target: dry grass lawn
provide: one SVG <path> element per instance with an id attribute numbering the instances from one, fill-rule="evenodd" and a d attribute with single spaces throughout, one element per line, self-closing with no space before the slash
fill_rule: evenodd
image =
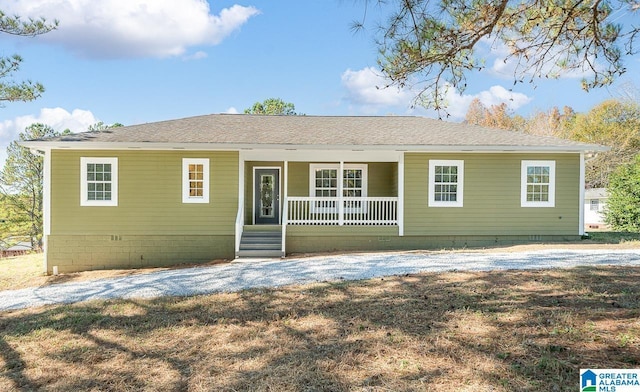
<path id="1" fill-rule="evenodd" d="M 561 270 L 425 274 L 352 282 L 340 282 L 184 298 L 164 298 L 153 300 L 113 300 L 0 313 L 0 391 L 42 390 L 47 391 L 428 391 L 572 391 L 579 389 L 579 368 L 640 368 L 640 267 L 605 267 Z"/>
<path id="2" fill-rule="evenodd" d="M 82 281 L 106 278 L 113 278 L 137 274 L 142 274 L 175 268 L 181 268 L 190 267 L 194 265 L 180 265 L 173 267 L 162 267 L 130 269 L 99 270 L 60 274 L 56 276 L 44 274 L 43 257 L 42 253 L 35 253 L 33 254 L 8 258 L 0 258 L 0 291 L 43 286 L 61 283 Z M 223 263 L 223 260 L 215 260 L 209 263 L 209 265 Z M 206 265 L 204 264 L 197 264 L 200 266 Z"/>

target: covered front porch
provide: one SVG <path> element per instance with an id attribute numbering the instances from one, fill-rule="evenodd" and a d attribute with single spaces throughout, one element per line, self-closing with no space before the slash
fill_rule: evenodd
<path id="1" fill-rule="evenodd" d="M 364 227 L 380 227 L 373 232 L 387 235 L 402 236 L 403 211 L 402 194 L 404 179 L 404 156 L 402 152 L 377 151 L 319 151 L 280 150 L 276 151 L 240 151 L 239 202 L 236 224 L 236 256 L 261 256 L 258 248 L 265 248 L 264 256 L 284 256 L 287 252 L 287 238 L 296 235 L 300 230 L 292 230 L 287 234 L 287 227 L 317 227 L 319 234 L 337 232 L 355 235 L 369 235 L 370 230 Z M 308 247 L 313 250 L 313 243 Z"/>

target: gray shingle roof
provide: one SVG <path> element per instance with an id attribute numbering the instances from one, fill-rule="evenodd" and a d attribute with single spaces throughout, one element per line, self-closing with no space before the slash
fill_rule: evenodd
<path id="1" fill-rule="evenodd" d="M 399 116 L 275 116 L 214 114 L 115 128 L 99 132 L 89 132 L 58 137 L 46 140 L 48 145 L 98 143 L 130 145 L 159 144 L 189 144 L 200 145 L 207 144 L 232 148 L 246 146 L 263 147 L 302 147 L 309 146 L 333 148 L 355 147 L 370 148 L 397 148 L 419 149 L 425 147 L 461 148 L 466 147 L 489 147 L 500 148 L 517 147 L 529 149 L 582 151 L 601 150 L 603 146 L 591 145 L 550 137 L 544 137 L 509 131 L 490 129 L 477 126 L 419 117 Z"/>

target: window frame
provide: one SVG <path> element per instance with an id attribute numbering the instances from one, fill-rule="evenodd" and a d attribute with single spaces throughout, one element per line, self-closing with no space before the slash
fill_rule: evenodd
<path id="1" fill-rule="evenodd" d="M 445 207 L 460 208 L 464 206 L 464 160 L 429 160 L 428 189 L 428 207 Z M 457 167 L 457 182 L 455 183 L 457 187 L 456 194 L 456 201 L 447 201 L 435 200 L 435 186 L 436 188 L 435 176 L 436 166 L 442 166 Z"/>
<path id="2" fill-rule="evenodd" d="M 340 169 L 340 164 L 316 164 L 314 163 L 309 165 L 309 193 L 310 197 L 316 197 L 315 174 L 316 170 L 336 170 L 336 174 Z M 368 164 L 353 164 L 343 164 L 343 170 L 362 170 L 362 180 L 361 197 L 365 198 L 367 197 L 368 179 Z M 335 198 L 339 197 L 338 190 L 342 189 L 344 194 L 344 186 L 337 183 L 336 194 Z M 340 180 L 342 177 L 343 183 L 345 178 L 343 172 L 342 176 L 336 176 L 336 180 Z M 342 196 L 345 197 L 356 197 L 354 196 Z"/>
<path id="3" fill-rule="evenodd" d="M 311 203 L 312 213 L 337 213 L 338 209 L 337 201 L 340 197 L 345 198 L 366 198 L 368 187 L 368 164 L 364 163 L 356 163 L 343 164 L 343 171 L 350 170 L 362 170 L 361 196 L 344 196 L 344 179 L 344 171 L 341 176 L 337 174 L 340 169 L 340 164 L 332 163 L 311 163 L 309 166 L 309 193 L 310 197 L 323 197 L 321 196 L 315 196 L 317 188 L 315 184 L 316 180 L 315 174 L 317 170 L 336 170 L 336 197 L 331 196 L 327 197 L 336 200 L 336 203 L 325 203 L 317 202 Z M 344 208 L 345 213 L 362 213 L 366 211 L 365 207 L 366 203 L 361 203 L 361 206 L 349 207 Z M 343 183 L 339 185 L 338 181 L 342 179 Z M 342 197 L 338 192 L 342 189 Z"/>
<path id="4" fill-rule="evenodd" d="M 118 157 L 80 157 L 80 171 L 81 175 L 80 184 L 80 206 L 105 206 L 109 207 L 118 206 Z M 111 200 L 88 200 L 88 164 L 111 164 L 111 181 L 102 181 L 102 182 L 111 184 Z"/>
<path id="5" fill-rule="evenodd" d="M 206 204 L 210 202 L 210 158 L 182 158 L 182 204 Z M 203 165 L 203 196 L 191 196 L 190 192 L 189 165 Z"/>
<path id="6" fill-rule="evenodd" d="M 521 160 L 521 207 L 546 208 L 555 207 L 556 161 L 554 160 Z M 527 181 L 529 167 L 545 167 L 545 166 L 549 168 L 549 182 L 547 183 L 548 187 L 548 201 L 527 201 L 527 189 L 529 184 Z M 535 184 L 538 185 L 546 183 Z"/>

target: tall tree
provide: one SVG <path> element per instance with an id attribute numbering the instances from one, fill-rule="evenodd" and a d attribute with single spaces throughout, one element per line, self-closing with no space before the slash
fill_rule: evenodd
<path id="1" fill-rule="evenodd" d="M 33 248 L 40 248 L 42 243 L 43 213 L 42 209 L 43 175 L 43 158 L 33 154 L 26 148 L 18 145 L 18 141 L 23 141 L 60 135 L 50 127 L 43 124 L 32 124 L 19 134 L 19 139 L 10 143 L 7 149 L 7 159 L 0 175 L 0 191 L 4 197 L 4 202 L 13 209 L 14 214 L 9 223 L 15 226 L 27 224 L 28 233 L 19 233 L 31 236 Z"/>
<path id="2" fill-rule="evenodd" d="M 21 56 L 15 54 L 10 56 L 4 56 L 0 57 L 0 102 L 29 101 L 36 99 L 44 92 L 44 87 L 42 84 L 28 80 L 24 81 L 17 81 L 13 80 L 13 75 L 18 71 L 23 60 Z M 31 37 L 47 33 L 58 27 L 58 20 L 50 23 L 43 18 L 37 19 L 28 18 L 26 21 L 19 16 L 9 16 L 0 9 L 0 33 L 4 33 L 12 35 L 27 36 Z"/>
<path id="3" fill-rule="evenodd" d="M 512 0 L 364 0 L 367 5 L 374 2 L 390 5 L 394 12 L 380 27 L 378 39 L 380 54 L 379 65 L 395 85 L 416 84 L 422 87 L 416 101 L 424 106 L 439 110 L 446 109 L 446 91 L 451 88 L 461 92 L 467 87 L 466 74 L 484 69 L 486 61 L 478 47 L 488 42 L 495 48 L 506 48 L 506 61 L 513 65 L 514 82 L 532 81 L 542 77 L 557 77 L 568 71 L 587 72 L 588 78 L 581 80 L 584 90 L 611 84 L 615 77 L 625 72 L 623 57 L 638 52 L 635 43 L 640 28 L 630 23 L 623 25 L 613 15 L 618 11 L 634 14 L 640 9 L 639 0 L 566 0 L 560 1 Z M 356 23 L 356 27 L 361 27 L 364 23 Z"/>
<path id="4" fill-rule="evenodd" d="M 498 105 L 493 105 L 488 108 L 476 97 L 471 103 L 466 114 L 465 119 L 466 123 L 492 128 L 518 131 L 524 126 L 524 119 L 519 116 L 511 115 L 506 103 L 502 103 Z"/>
<path id="5" fill-rule="evenodd" d="M 578 141 L 605 145 L 611 148 L 610 151 L 600 153 L 594 158 L 587 161 L 586 166 L 586 187 L 607 187 L 609 182 L 609 175 L 618 167 L 632 162 L 635 156 L 640 150 L 640 104 L 636 102 L 624 102 L 616 100 L 608 100 L 596 106 L 586 113 L 577 115 L 568 125 L 568 138 Z"/>
<path id="6" fill-rule="evenodd" d="M 524 128 L 524 131 L 531 134 L 543 136 L 552 136 L 564 138 L 568 138 L 570 136 L 567 132 L 568 124 L 574 120 L 576 114 L 571 107 L 565 106 L 561 112 L 556 106 L 547 111 L 538 111 L 527 118 Z"/>
<path id="7" fill-rule="evenodd" d="M 292 103 L 285 103 L 282 99 L 278 98 L 270 98 L 261 102 L 257 102 L 250 108 L 245 109 L 243 113 L 248 114 L 276 115 L 299 115 L 295 111 L 295 105 Z"/>

